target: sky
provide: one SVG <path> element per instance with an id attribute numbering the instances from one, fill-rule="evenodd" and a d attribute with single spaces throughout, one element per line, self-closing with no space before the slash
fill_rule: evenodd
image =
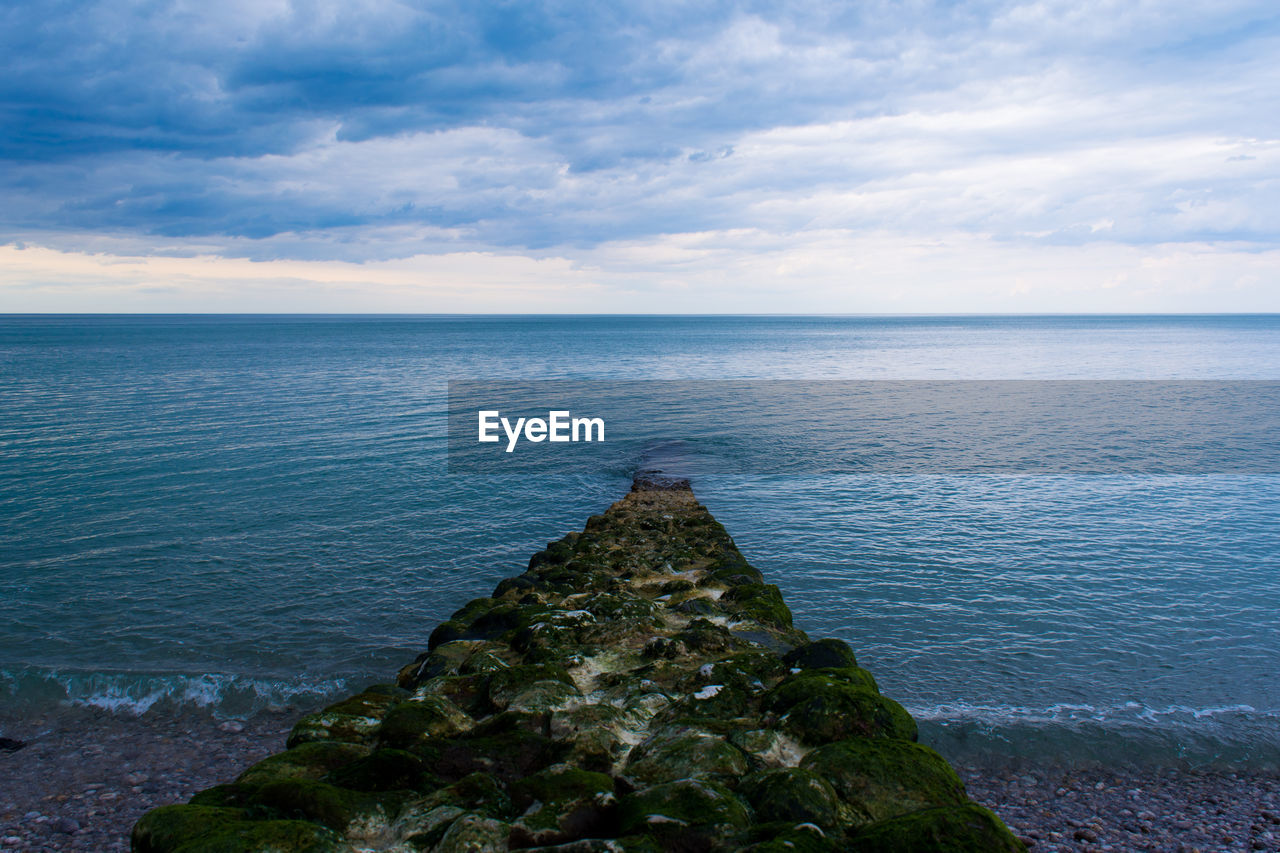
<path id="1" fill-rule="evenodd" d="M 1280 311 L 1280 6 L 1272 0 L 1109 0 L 833 2 L 439 2 L 226 0 L 8 1 L 0 11 L 0 312 L 825 313 Z"/>

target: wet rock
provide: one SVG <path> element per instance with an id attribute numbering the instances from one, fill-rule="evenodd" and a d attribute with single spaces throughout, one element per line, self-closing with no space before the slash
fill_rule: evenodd
<path id="1" fill-rule="evenodd" d="M 434 849 L 434 853 L 482 853 L 502 853 L 509 849 L 507 841 L 510 834 L 510 827 L 501 821 L 467 815 L 454 821 Z"/>
<path id="2" fill-rule="evenodd" d="M 749 775 L 743 779 L 740 789 L 754 809 L 759 820 L 765 822 L 812 823 L 826 830 L 837 827 L 839 822 L 839 801 L 835 791 L 825 779 L 809 770 L 793 767 L 775 769 Z"/>
<path id="3" fill-rule="evenodd" d="M 626 764 L 625 773 L 639 783 L 649 785 L 694 777 L 732 779 L 742 775 L 748 770 L 749 764 L 745 754 L 722 737 L 705 731 L 677 726 L 662 728 L 633 749 Z"/>
<path id="4" fill-rule="evenodd" d="M 329 706 L 320 712 L 303 717 L 293 728 L 287 742 L 289 748 L 307 742 L 327 740 L 355 743 L 371 743 L 374 739 L 383 717 L 397 701 L 397 697 L 380 693 L 365 692 Z"/>
<path id="5" fill-rule="evenodd" d="M 853 738 L 817 748 L 805 756 L 800 765 L 830 782 L 842 802 L 841 815 L 843 822 L 856 825 L 883 820 L 926 808 L 963 804 L 966 800 L 963 783 L 941 756 L 927 747 L 905 741 L 888 739 Z"/>
<path id="6" fill-rule="evenodd" d="M 567 765 L 556 765 L 513 784 L 511 788 L 513 802 L 521 814 L 512 827 L 512 842 L 521 847 L 561 844 L 577 838 L 615 834 L 617 801 L 612 778 L 606 774 L 581 770 Z"/>
<path id="7" fill-rule="evenodd" d="M 476 850 L 532 849 L 577 851 L 802 851 L 931 849 L 959 851 L 1006 843 L 999 820 L 970 806 L 958 778 L 933 751 L 913 744 L 915 725 L 839 640 L 811 640 L 793 625 L 781 593 L 746 562 L 726 532 L 682 484 L 654 486 L 638 481 L 632 492 L 602 515 L 533 556 L 526 573 L 498 584 L 492 596 L 470 600 L 432 633 L 425 652 L 399 672 L 395 685 L 377 685 L 301 719 L 290 734 L 287 751 L 252 765 L 235 782 L 201 791 L 185 806 L 154 809 L 135 825 L 135 844 L 142 853 L 250 850 Z M 179 785 L 175 774 L 153 784 L 134 779 L 135 805 Z M 90 798 L 95 805 L 114 801 L 110 792 Z M 43 816 L 32 824 L 55 830 Z"/>
<path id="8" fill-rule="evenodd" d="M 696 845 L 699 840 L 724 839 L 746 829 L 751 821 L 751 814 L 745 803 L 726 787 L 707 780 L 688 779 L 648 788 L 623 797 L 619 805 L 619 825 L 622 835 L 649 835 L 657 839 L 681 839 L 684 844 Z"/>
<path id="9" fill-rule="evenodd" d="M 920 810 L 867 826 L 852 838 L 847 849 L 855 853 L 908 853 L 927 850 L 942 853 L 1025 853 L 1026 847 L 988 810 L 973 804 Z"/>
<path id="10" fill-rule="evenodd" d="M 381 723 L 378 733 L 378 743 L 384 746 L 399 749 L 412 749 L 431 739 L 456 735 L 466 731 L 474 725 L 474 721 L 446 697 L 438 695 L 427 695 L 397 705 L 389 710 Z"/>
<path id="11" fill-rule="evenodd" d="M 854 653 L 847 643 L 837 639 L 821 639 L 796 648 L 782 657 L 786 667 L 805 669 L 815 669 L 857 667 L 857 662 Z"/>

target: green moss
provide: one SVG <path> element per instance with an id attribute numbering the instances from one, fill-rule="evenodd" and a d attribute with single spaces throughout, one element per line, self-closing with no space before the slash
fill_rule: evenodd
<path id="1" fill-rule="evenodd" d="M 778 655 L 765 651 L 746 651 L 726 657 L 714 662 L 708 680 L 714 682 L 720 682 L 728 680 L 765 683 L 784 676 L 787 672 L 786 666 Z"/>
<path id="2" fill-rule="evenodd" d="M 441 645 L 462 639 L 467 628 L 467 624 L 456 620 L 446 620 L 438 625 L 430 634 L 428 640 L 428 651 L 434 650 Z"/>
<path id="3" fill-rule="evenodd" d="M 792 628 L 792 615 L 776 585 L 759 583 L 748 583 L 731 586 L 720 599 L 721 605 L 738 618 L 753 620 L 762 624 L 785 628 Z"/>
<path id="4" fill-rule="evenodd" d="M 134 852 L 139 853 L 168 853 L 189 840 L 213 833 L 223 826 L 243 820 L 245 812 L 239 809 L 192 805 L 171 805 L 154 809 L 143 816 L 134 827 L 131 835 Z"/>
<path id="5" fill-rule="evenodd" d="M 814 749 L 805 756 L 800 766 L 826 779 L 832 786 L 842 803 L 842 821 L 855 825 L 883 820 L 920 809 L 961 804 L 966 800 L 962 782 L 942 757 L 928 747 L 900 740 L 853 738 Z"/>
<path id="6" fill-rule="evenodd" d="M 841 838 L 828 836 L 818 827 L 812 824 L 797 824 L 793 822 L 769 822 L 753 826 L 747 840 L 754 843 L 745 848 L 746 853 L 836 853 L 845 849 Z"/>
<path id="7" fill-rule="evenodd" d="M 545 680 L 535 682 L 527 686 L 513 697 L 506 706 L 508 710 L 515 712 L 548 713 L 571 706 L 581 699 L 581 692 L 573 685 L 559 681 Z"/>
<path id="8" fill-rule="evenodd" d="M 444 778 L 459 778 L 475 772 L 489 773 L 504 781 L 522 778 L 561 760 L 568 751 L 568 745 L 551 740 L 545 735 L 519 728 L 514 728 L 504 731 L 488 731 L 440 742 L 439 755 L 432 769 Z"/>
<path id="9" fill-rule="evenodd" d="M 836 639 L 821 639 L 796 648 L 785 655 L 783 659 L 787 667 L 803 669 L 816 669 L 850 667 L 857 667 L 856 658 L 851 648 L 844 641 Z"/>
<path id="10" fill-rule="evenodd" d="M 767 822 L 773 821 L 797 823 L 812 823 L 829 830 L 839 824 L 839 802 L 835 791 L 827 781 L 813 772 L 799 768 L 779 768 L 751 774 L 743 779 L 739 789 L 752 805 L 760 821 Z"/>
<path id="11" fill-rule="evenodd" d="M 351 849 L 338 836 L 328 829 L 308 822 L 291 820 L 268 820 L 239 822 L 225 825 L 182 846 L 173 853 L 338 853 Z"/>
<path id="12" fill-rule="evenodd" d="M 1026 848 L 991 811 L 969 802 L 963 805 L 922 810 L 873 824 L 864 828 L 849 842 L 848 849 L 857 853 L 912 853 L 923 850 L 936 851 L 940 853 L 1025 853 Z"/>
<path id="13" fill-rule="evenodd" d="M 399 749 L 411 749 L 428 739 L 456 735 L 469 729 L 474 721 L 444 696 L 430 695 L 421 698 L 399 704 L 388 712 L 379 730 L 379 743 L 384 746 Z"/>
<path id="14" fill-rule="evenodd" d="M 507 668 L 509 664 L 492 652 L 482 649 L 468 656 L 459 666 L 458 673 L 465 675 L 472 674 L 491 673 Z"/>
<path id="15" fill-rule="evenodd" d="M 546 803 L 556 803 L 609 793 L 613 792 L 613 779 L 605 774 L 585 771 L 566 765 L 557 765 L 515 782 L 511 787 L 513 802 L 518 809 L 525 810 L 534 800 Z"/>
<path id="16" fill-rule="evenodd" d="M 742 685 L 731 683 L 705 685 L 689 693 L 655 716 L 655 724 L 662 724 L 682 719 L 730 720 L 747 715 L 753 711 L 752 695 Z"/>
<path id="17" fill-rule="evenodd" d="M 537 682 L 544 681 L 553 681 L 574 687 L 573 679 L 564 667 L 553 663 L 533 663 L 514 666 L 492 674 L 488 682 L 487 695 L 490 704 L 497 709 L 505 709 L 516 696 Z"/>
<path id="18" fill-rule="evenodd" d="M 511 787 L 513 802 L 517 810 L 523 812 L 513 831 L 513 838 L 522 846 L 537 846 L 562 843 L 577 837 L 612 834 L 616 801 L 613 794 L 613 779 L 606 774 L 585 771 L 565 765 L 557 765 L 514 783 Z"/>
<path id="19" fill-rule="evenodd" d="M 259 785 L 278 780 L 295 778 L 319 779 L 336 769 L 366 756 L 371 752 L 369 746 L 330 741 L 305 742 L 287 751 L 269 757 L 251 766 L 238 777 L 237 781 L 245 785 Z"/>
<path id="20" fill-rule="evenodd" d="M 440 676 L 421 683 L 413 695 L 415 700 L 421 701 L 431 696 L 439 696 L 444 697 L 465 713 L 478 716 L 488 709 L 486 695 L 490 677 L 487 673 L 472 675 Z"/>
<path id="21" fill-rule="evenodd" d="M 232 808 L 238 808 L 247 806 L 252 796 L 258 790 L 259 784 L 251 784 L 232 783 L 217 785 L 197 793 L 188 800 L 189 805 L 199 806 Z"/>
<path id="22" fill-rule="evenodd" d="M 252 799 L 255 804 L 277 812 L 283 817 L 303 819 L 319 823 L 341 833 L 354 819 L 380 810 L 381 804 L 376 795 L 353 791 L 330 784 L 311 780 L 293 779 L 269 783 L 260 787 Z"/>
<path id="23" fill-rule="evenodd" d="M 806 743 L 821 744 L 853 736 L 882 737 L 915 740 L 918 734 L 915 722 L 899 703 L 878 694 L 870 674 L 855 666 L 837 669 L 808 671 L 783 681 L 765 696 L 762 705 L 766 711 L 783 715 L 782 726 Z"/>
<path id="24" fill-rule="evenodd" d="M 651 785 L 695 777 L 705 778 L 734 779 L 748 771 L 749 763 L 745 754 L 722 737 L 677 724 L 659 730 L 633 749 L 628 757 L 625 773 L 642 784 Z"/>
<path id="25" fill-rule="evenodd" d="M 489 818 L 483 818 L 470 815 L 466 815 L 455 820 L 433 849 L 433 853 L 482 853 L 482 851 L 495 851 L 506 850 L 510 827 L 505 823 Z"/>
<path id="26" fill-rule="evenodd" d="M 329 706 L 322 711 L 303 717 L 294 727 L 287 741 L 287 746 L 291 748 L 303 743 L 328 740 L 352 743 L 367 743 L 372 742 L 383 717 L 391 707 L 401 700 L 398 696 L 365 692 Z"/>
<path id="27" fill-rule="evenodd" d="M 438 783 L 421 758 L 407 751 L 396 749 L 379 749 L 368 756 L 355 761 L 331 772 L 322 780 L 334 785 L 359 791 L 374 792 L 397 790 L 429 790 L 438 787 Z"/>
<path id="28" fill-rule="evenodd" d="M 474 620 L 500 603 L 496 598 L 480 597 L 469 601 L 451 615 L 450 620 L 460 622 L 467 626 Z"/>
<path id="29" fill-rule="evenodd" d="M 439 790 L 417 803 L 416 808 L 424 810 L 446 806 L 457 808 L 464 812 L 505 820 L 513 815 L 513 806 L 505 787 L 490 773 L 474 772 Z"/>
<path id="30" fill-rule="evenodd" d="M 734 651 L 742 645 L 727 628 L 705 619 L 694 619 L 671 639 L 681 642 L 689 651 L 702 654 L 719 653 Z"/>
<path id="31" fill-rule="evenodd" d="M 707 780 L 689 779 L 651 787 L 623 797 L 619 805 L 619 822 L 621 835 L 650 835 L 656 837 L 688 837 L 703 833 L 714 835 L 727 835 L 746 828 L 751 823 L 751 815 L 747 806 L 726 787 Z"/>

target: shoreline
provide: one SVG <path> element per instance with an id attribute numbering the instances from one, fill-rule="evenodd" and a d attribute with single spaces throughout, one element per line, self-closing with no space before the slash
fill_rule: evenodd
<path id="1" fill-rule="evenodd" d="M 12 737 L 31 738 L 21 750 L 0 753 L 0 776 L 7 780 L 0 797 L 0 849 L 18 851 L 128 851 L 131 825 L 149 808 L 185 801 L 197 791 L 232 778 L 257 761 L 279 751 L 294 721 L 309 708 L 263 713 L 245 720 L 221 720 L 203 711 L 151 711 L 138 717 L 91 709 L 67 709 L 37 725 L 35 720 L 6 726 Z M 1280 849 L 1280 771 L 1110 767 L 1091 762 L 1078 765 L 1040 764 L 1023 759 L 1005 764 L 954 764 L 973 799 L 996 811 L 1034 851 L 1165 851 L 1177 853 Z"/>

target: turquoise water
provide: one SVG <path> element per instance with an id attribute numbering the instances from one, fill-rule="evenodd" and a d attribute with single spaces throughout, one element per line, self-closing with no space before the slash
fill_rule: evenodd
<path id="1" fill-rule="evenodd" d="M 543 543 L 574 529 L 626 491 L 636 459 L 603 471 L 536 479 L 445 474 L 445 383 L 458 378 L 843 378 L 847 379 L 1138 378 L 1275 379 L 1280 361 L 1280 317 L 804 318 L 6 317 L 0 321 L 0 698 L 9 715 L 76 702 L 131 712 L 189 703 L 239 715 L 272 702 L 311 702 L 386 676 L 420 652 L 434 623 L 522 567 Z M 1280 761 L 1280 478 L 1273 476 L 868 476 L 807 474 L 803 476 L 703 476 L 694 486 L 752 562 L 783 588 L 800 628 L 847 639 L 886 689 L 925 722 L 927 738 L 954 754 L 1057 752 L 1069 757 L 1141 754 L 1201 761 Z"/>

